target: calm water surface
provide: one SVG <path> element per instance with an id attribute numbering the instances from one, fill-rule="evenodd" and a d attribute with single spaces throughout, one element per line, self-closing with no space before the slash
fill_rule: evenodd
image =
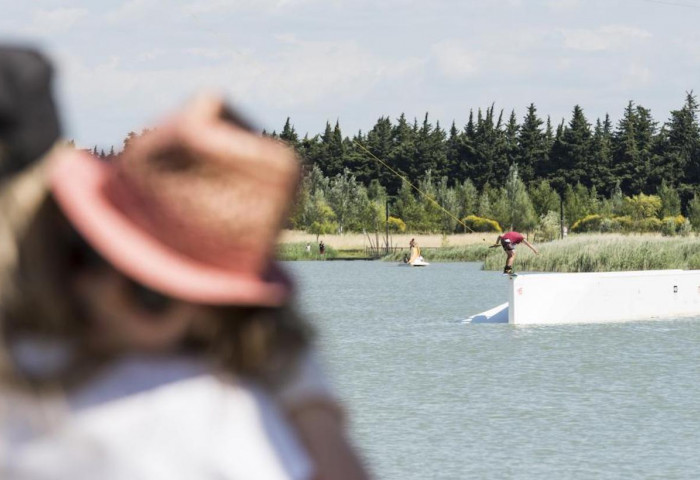
<path id="1" fill-rule="evenodd" d="M 483 272 L 479 263 L 434 264 L 421 270 L 382 262 L 290 262 L 288 266 L 300 282 L 299 302 L 319 330 L 322 354 L 350 413 L 353 436 L 378 479 L 700 479 L 700 319 L 575 326 L 518 327 L 505 324 L 464 324 L 465 318 L 506 301 L 507 279 L 496 272 Z"/>

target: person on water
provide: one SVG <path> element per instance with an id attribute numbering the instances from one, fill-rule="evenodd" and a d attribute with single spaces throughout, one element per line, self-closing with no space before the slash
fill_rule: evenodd
<path id="1" fill-rule="evenodd" d="M 515 257 L 515 249 L 516 245 L 523 243 L 532 250 L 535 254 L 539 253 L 537 249 L 527 241 L 521 233 L 514 231 L 509 231 L 497 237 L 495 244 L 489 248 L 495 248 L 501 245 L 507 255 L 506 264 L 504 270 L 504 274 L 513 274 L 513 265 Z"/>

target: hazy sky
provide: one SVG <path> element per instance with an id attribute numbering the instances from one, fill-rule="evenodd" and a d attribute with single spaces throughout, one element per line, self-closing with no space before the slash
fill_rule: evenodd
<path id="1" fill-rule="evenodd" d="M 447 128 L 454 119 L 460 128 L 467 122 L 469 109 L 485 108 L 494 103 L 497 109 L 514 110 L 520 121 L 531 101 L 543 118 L 550 114 L 554 123 L 569 118 L 573 106 L 580 103 L 590 122 L 608 113 L 617 121 L 629 99 L 650 109 L 657 122 L 667 121 L 670 110 L 681 107 L 687 90 L 700 91 L 700 0 L 210 0 L 188 1 L 142 0 L 98 0 L 66 2 L 55 0 L 0 0 L 0 40 L 39 45 L 54 59 L 58 72 L 57 91 L 68 136 L 82 146 L 119 146 L 127 132 L 140 130 L 202 88 L 218 88 L 267 130 L 280 130 L 289 115 L 301 135 L 322 133 L 326 122 L 339 120 L 345 136 L 370 129 L 380 116 L 422 118 L 426 112 Z"/>

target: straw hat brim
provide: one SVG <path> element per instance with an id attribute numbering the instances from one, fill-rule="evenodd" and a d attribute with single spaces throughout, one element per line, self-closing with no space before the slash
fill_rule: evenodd
<path id="1" fill-rule="evenodd" d="M 264 276 L 234 272 L 229 269 L 201 262 L 173 249 L 142 229 L 118 208 L 107 193 L 107 184 L 112 172 L 113 165 L 99 160 L 84 152 L 73 149 L 63 148 L 53 152 L 49 161 L 49 184 L 57 203 L 74 227 L 98 253 L 124 275 L 155 290 L 181 300 L 199 304 L 255 306 L 279 306 L 286 302 L 291 294 L 291 280 L 277 263 L 273 261 Z"/>

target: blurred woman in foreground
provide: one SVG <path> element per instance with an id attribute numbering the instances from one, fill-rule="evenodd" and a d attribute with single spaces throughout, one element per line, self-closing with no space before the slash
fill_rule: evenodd
<path id="1" fill-rule="evenodd" d="M 281 144 L 257 136 L 227 121 L 221 100 L 204 95 L 151 132 L 132 141 L 126 151 L 113 163 L 104 163 L 78 150 L 56 147 L 43 158 L 5 175 L 0 192 L 0 478 L 200 479 L 205 478 L 305 479 L 359 479 L 367 477 L 345 435 L 340 407 L 313 359 L 309 329 L 290 305 L 292 284 L 273 259 L 275 243 L 298 181 L 298 165 L 292 153 Z M 5 156 L 0 165 L 13 161 Z"/>

